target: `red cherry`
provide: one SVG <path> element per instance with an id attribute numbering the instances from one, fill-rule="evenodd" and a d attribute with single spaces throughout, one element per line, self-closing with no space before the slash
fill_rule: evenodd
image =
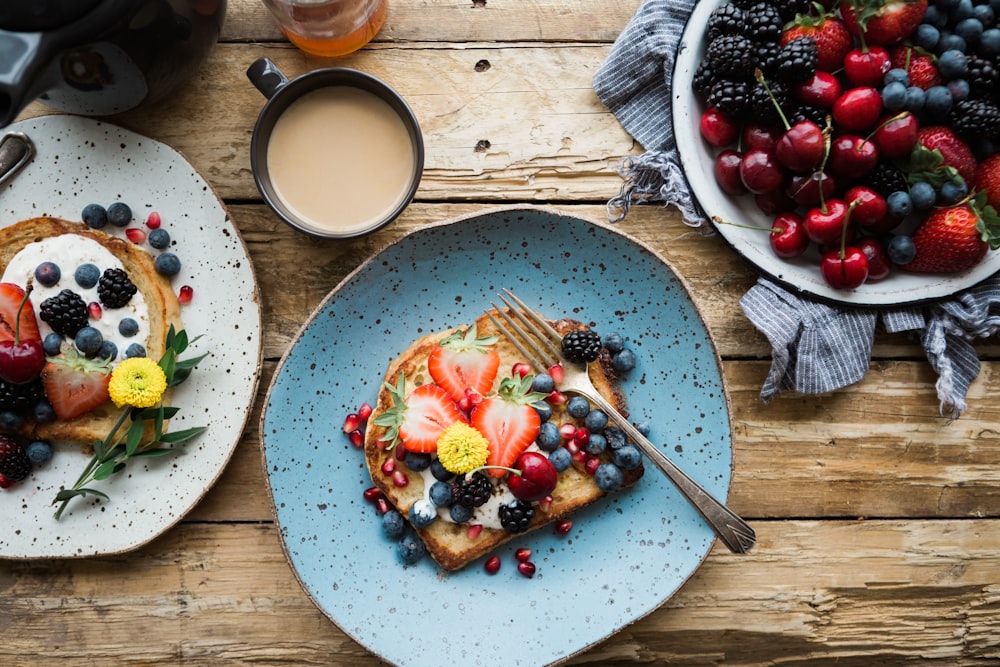
<path id="1" fill-rule="evenodd" d="M 796 123 L 789 128 L 778 141 L 774 153 L 778 161 L 788 169 L 795 172 L 806 172 L 815 169 L 822 161 L 826 154 L 825 137 L 820 127 L 811 121 L 804 120 Z"/>
<path id="2" fill-rule="evenodd" d="M 777 216 L 774 220 L 769 240 L 771 246 L 776 255 L 783 258 L 792 258 L 801 255 L 809 245 L 809 239 L 805 232 L 801 217 L 793 212 L 786 212 Z"/>
<path id="3" fill-rule="evenodd" d="M 827 110 L 831 109 L 841 94 L 841 85 L 839 81 L 834 75 L 824 71 L 817 71 L 813 77 L 795 87 L 794 92 L 797 98 L 805 104 Z"/>
<path id="4" fill-rule="evenodd" d="M 919 127 L 919 121 L 911 112 L 902 112 L 883 121 L 882 120 L 872 135 L 872 139 L 877 146 L 882 157 L 888 159 L 901 159 L 908 156 L 917 142 Z"/>
<path id="5" fill-rule="evenodd" d="M 842 199 L 832 199 L 825 202 L 825 207 L 818 207 L 809 210 L 802 219 L 806 233 L 812 241 L 822 246 L 840 246 L 843 235 L 848 206 Z"/>
<path id="6" fill-rule="evenodd" d="M 745 153 L 741 162 L 739 171 L 742 182 L 750 192 L 757 194 L 770 192 L 780 187 L 784 174 L 773 153 L 763 149 L 751 149 Z"/>
<path id="7" fill-rule="evenodd" d="M 836 136 L 831 143 L 828 165 L 833 173 L 848 178 L 859 178 L 869 173 L 877 164 L 879 157 L 879 152 L 875 143 L 857 136 L 849 134 Z"/>
<path id="8" fill-rule="evenodd" d="M 874 126 L 882 111 L 881 96 L 874 87 L 856 87 L 843 93 L 834 104 L 832 111 L 833 118 L 838 127 L 851 132 L 862 132 Z"/>
<path id="9" fill-rule="evenodd" d="M 855 186 L 847 191 L 844 196 L 844 202 L 857 202 L 851 216 L 851 220 L 861 226 L 868 228 L 877 227 L 885 219 L 887 212 L 887 206 L 884 198 L 873 190 L 865 186 Z"/>
<path id="10" fill-rule="evenodd" d="M 843 65 L 845 75 L 849 83 L 854 86 L 879 87 L 883 85 L 884 76 L 892 66 L 890 55 L 886 49 L 879 46 L 870 46 L 866 48 L 857 48 L 850 51 L 845 57 Z"/>
<path id="11" fill-rule="evenodd" d="M 786 183 L 785 192 L 798 206 L 815 206 L 832 197 L 836 189 L 836 179 L 826 172 L 822 171 L 815 171 L 808 175 L 799 174 L 795 175 Z"/>
<path id="12" fill-rule="evenodd" d="M 735 142 L 739 134 L 739 126 L 732 119 L 718 111 L 715 107 L 711 107 L 702 114 L 700 121 L 700 130 L 703 137 L 710 144 L 717 147 L 724 147 Z"/>
<path id="13" fill-rule="evenodd" d="M 747 124 L 744 128 L 741 137 L 741 141 L 742 147 L 746 150 L 757 148 L 773 151 L 782 133 L 776 127 L 753 124 Z"/>
<path id="14" fill-rule="evenodd" d="M 524 452 L 516 460 L 512 466 L 515 471 L 508 476 L 508 483 L 511 493 L 520 500 L 527 502 L 533 502 L 543 499 L 554 490 L 558 481 L 558 473 L 547 457 L 536 452 Z"/>
<path id="15" fill-rule="evenodd" d="M 16 321 L 14 325 L 12 339 L 0 341 L 0 378 L 12 384 L 25 384 L 37 379 L 46 363 L 45 356 L 41 341 L 36 338 L 26 338 L 22 339 L 20 334 L 22 315 L 26 306 L 30 309 L 29 298 L 33 288 L 30 283 L 25 290 L 16 314 Z"/>
<path id="16" fill-rule="evenodd" d="M 871 282 L 881 280 L 890 274 L 891 266 L 891 262 L 884 247 L 878 240 L 873 237 L 865 237 L 857 242 L 856 246 L 864 253 L 868 260 L 868 272 L 867 281 Z"/>
<path id="17" fill-rule="evenodd" d="M 725 194 L 736 196 L 744 194 L 748 191 L 740 176 L 740 166 L 742 162 L 743 156 L 740 152 L 731 149 L 727 149 L 719 153 L 714 162 L 714 173 L 716 181 Z"/>
<path id="18" fill-rule="evenodd" d="M 861 285 L 868 278 L 868 259 L 864 252 L 856 247 L 848 246 L 841 250 L 832 250 L 825 253 L 821 260 L 821 272 L 827 284 L 836 289 L 852 289 Z"/>
<path id="19" fill-rule="evenodd" d="M 771 192 L 754 195 L 754 199 L 757 206 L 765 215 L 774 215 L 795 209 L 797 204 L 784 190 L 780 188 Z"/>

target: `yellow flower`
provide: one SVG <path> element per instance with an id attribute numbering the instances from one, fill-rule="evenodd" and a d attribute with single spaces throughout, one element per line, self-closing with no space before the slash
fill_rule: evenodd
<path id="1" fill-rule="evenodd" d="M 437 455 L 442 465 L 449 471 L 456 474 L 465 474 L 485 464 L 489 453 L 489 442 L 478 430 L 463 422 L 456 422 L 441 434 L 437 442 Z"/>
<path id="2" fill-rule="evenodd" d="M 110 397 L 118 408 L 126 406 L 141 408 L 152 407 L 158 403 L 167 387 L 167 383 L 165 374 L 161 367 L 153 360 L 145 357 L 134 357 L 123 360 L 112 372 L 109 387 Z"/>

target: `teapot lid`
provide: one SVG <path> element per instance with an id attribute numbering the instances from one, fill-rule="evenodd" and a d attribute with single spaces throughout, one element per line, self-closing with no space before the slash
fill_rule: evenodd
<path id="1" fill-rule="evenodd" d="M 0 29 L 18 32 L 40 32 L 56 29 L 76 21 L 94 9 L 103 0 L 3 0 L 0 4 Z"/>

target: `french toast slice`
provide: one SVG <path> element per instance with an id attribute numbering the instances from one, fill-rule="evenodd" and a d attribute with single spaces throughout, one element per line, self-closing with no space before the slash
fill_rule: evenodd
<path id="1" fill-rule="evenodd" d="M 148 335 L 144 341 L 138 341 L 146 348 L 147 357 L 157 360 L 164 354 L 167 334 L 172 324 L 178 331 L 181 327 L 180 304 L 168 280 L 156 271 L 154 259 L 149 253 L 129 241 L 90 228 L 84 224 L 51 217 L 39 217 L 18 222 L 0 229 L 0 276 L 16 256 L 30 244 L 58 236 L 74 235 L 94 241 L 114 255 L 145 300 L 148 319 Z M 87 447 L 95 440 L 105 438 L 121 412 L 109 400 L 101 406 L 73 420 L 37 423 L 28 418 L 20 433 L 26 437 L 61 442 L 78 443 Z M 64 268 L 60 284 L 72 288 L 73 274 L 71 268 Z M 24 287 L 29 276 L 17 276 L 12 281 Z M 32 298 L 37 318 L 40 304 L 34 294 Z"/>
<path id="2" fill-rule="evenodd" d="M 499 526 L 470 530 L 470 525 L 478 523 L 475 516 L 470 523 L 458 523 L 448 520 L 448 510 L 438 510 L 438 519 L 426 527 L 413 527 L 425 544 L 428 553 L 444 570 L 457 570 L 514 538 L 567 517 L 604 497 L 605 493 L 598 488 L 593 475 L 585 470 L 583 461 L 575 461 L 558 475 L 558 482 L 551 496 L 551 502 L 534 503 L 535 515 L 527 531 L 514 534 Z M 393 448 L 385 446 L 386 427 L 374 424 L 377 417 L 393 407 L 393 399 L 390 390 L 383 384 L 365 432 L 365 455 L 367 467 L 374 483 L 405 519 L 412 504 L 428 495 L 428 486 L 436 480 L 426 473 L 410 471 L 402 460 L 398 462 L 398 469 L 406 473 L 409 482 L 400 488 L 383 469 L 383 463 L 395 456 Z M 466 327 L 424 335 L 415 341 L 389 365 L 385 378 L 386 383 L 394 386 L 401 373 L 408 393 L 420 385 L 433 382 L 426 363 L 433 349 L 449 335 Z M 627 417 L 627 405 L 610 365 L 610 356 L 604 350 L 599 361 L 589 364 L 590 378 L 600 394 Z M 496 328 L 484 314 L 474 323 L 480 336 L 497 336 L 499 340 L 492 346 L 500 355 L 500 367 L 492 392 L 505 374 L 509 375 L 515 363 L 524 362 L 523 356 Z M 566 412 L 564 405 L 552 405 L 551 421 L 557 424 L 579 423 Z M 576 320 L 562 319 L 551 323 L 562 334 L 585 327 Z M 625 472 L 622 488 L 634 484 L 644 473 L 641 465 Z M 600 455 L 605 462 L 611 459 L 610 451 Z M 507 483 L 504 479 L 498 486 L 499 491 Z"/>

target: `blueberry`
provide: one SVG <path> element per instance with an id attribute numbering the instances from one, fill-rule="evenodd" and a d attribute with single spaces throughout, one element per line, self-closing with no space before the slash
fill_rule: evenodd
<path id="1" fill-rule="evenodd" d="M 60 354 L 63 337 L 59 334 L 54 332 L 46 335 L 42 344 L 45 355 L 50 356 L 56 356 Z"/>
<path id="2" fill-rule="evenodd" d="M 613 356 L 612 361 L 612 366 L 615 371 L 620 374 L 626 374 L 630 372 L 635 368 L 636 360 L 634 353 L 629 349 L 624 349 Z"/>
<path id="3" fill-rule="evenodd" d="M 441 481 L 436 481 L 431 486 L 429 490 L 429 497 L 431 502 L 437 507 L 448 507 L 453 503 L 452 488 L 449 483 Z"/>
<path id="4" fill-rule="evenodd" d="M 420 561 L 426 555 L 426 547 L 419 537 L 413 531 L 408 531 L 398 543 L 398 554 L 405 564 L 411 565 Z"/>
<path id="5" fill-rule="evenodd" d="M 122 202 L 115 202 L 108 207 L 107 212 L 107 220 L 113 225 L 119 227 L 126 227 L 132 220 L 133 216 L 131 208 L 126 204 Z"/>
<path id="6" fill-rule="evenodd" d="M 132 343 L 127 347 L 125 354 L 125 358 L 146 357 L 147 355 L 146 349 L 141 345 L 137 343 Z"/>
<path id="7" fill-rule="evenodd" d="M 539 373 L 533 377 L 531 385 L 531 391 L 547 394 L 551 393 L 555 388 L 555 384 L 553 378 L 548 373 Z"/>
<path id="8" fill-rule="evenodd" d="M 624 481 L 624 475 L 621 468 L 612 463 L 602 463 L 597 469 L 594 476 L 596 484 L 601 491 L 608 493 L 615 491 L 621 487 Z"/>
<path id="9" fill-rule="evenodd" d="M 951 20 L 956 23 L 968 18 L 971 18 L 974 14 L 974 4 L 972 0 L 960 0 L 951 12 Z"/>
<path id="10" fill-rule="evenodd" d="M 926 94 L 924 90 L 916 86 L 909 86 L 906 91 L 904 108 L 913 113 L 917 113 L 921 111 L 925 102 Z"/>
<path id="11" fill-rule="evenodd" d="M 180 272 L 181 264 L 179 259 L 174 253 L 164 252 L 157 256 L 155 263 L 155 267 L 158 273 L 164 276 L 169 277 L 176 275 Z"/>
<path id="12" fill-rule="evenodd" d="M 609 419 L 607 414 L 601 410 L 597 409 L 593 409 L 584 417 L 584 427 L 592 434 L 596 434 L 601 432 L 608 425 Z"/>
<path id="13" fill-rule="evenodd" d="M 464 523 L 470 520 L 473 515 L 473 509 L 469 506 L 458 503 L 454 503 L 449 508 L 449 515 L 452 521 L 456 523 Z"/>
<path id="14" fill-rule="evenodd" d="M 603 346 L 612 354 L 619 352 L 624 348 L 625 341 L 623 335 L 617 332 L 613 332 L 606 335 L 603 340 Z"/>
<path id="15" fill-rule="evenodd" d="M 12 431 L 16 431 L 23 427 L 24 423 L 24 417 L 9 410 L 0 411 L 0 430 Z"/>
<path id="16" fill-rule="evenodd" d="M 886 200 L 887 208 L 889 216 L 900 220 L 910 214 L 913 209 L 913 204 L 909 194 L 904 191 L 897 191 L 890 194 Z"/>
<path id="17" fill-rule="evenodd" d="M 545 400 L 541 400 L 531 403 L 531 406 L 538 415 L 541 422 L 546 422 L 551 418 L 553 413 L 552 408 Z"/>
<path id="18" fill-rule="evenodd" d="M 47 287 L 51 287 L 57 284 L 61 278 L 61 270 L 58 265 L 50 261 L 46 261 L 39 264 L 35 270 L 34 275 L 39 284 Z"/>
<path id="19" fill-rule="evenodd" d="M 950 49 L 941 53 L 938 59 L 938 69 L 941 75 L 948 80 L 964 77 L 968 71 L 968 59 L 964 52 L 954 49 Z"/>
<path id="20" fill-rule="evenodd" d="M 105 340 L 102 344 L 96 355 L 100 359 L 114 361 L 118 355 L 118 347 L 112 340 Z"/>
<path id="21" fill-rule="evenodd" d="M 929 50 L 933 50 L 936 46 L 940 37 L 940 31 L 937 27 L 928 22 L 919 25 L 913 34 L 911 38 L 914 44 L 919 47 Z"/>
<path id="22" fill-rule="evenodd" d="M 408 515 L 410 523 L 417 528 L 425 528 L 431 525 L 437 518 L 437 511 L 433 502 L 424 498 L 420 498 L 412 503 L 409 509 Z"/>
<path id="23" fill-rule="evenodd" d="M 964 53 L 967 49 L 966 41 L 960 36 L 952 33 L 942 32 L 941 36 L 938 42 L 938 50 L 942 53 L 949 50 L 956 50 Z"/>
<path id="24" fill-rule="evenodd" d="M 897 265 L 905 265 L 912 261 L 916 253 L 916 249 L 911 237 L 904 235 L 899 235 L 892 238 L 887 245 L 887 251 L 890 261 Z"/>
<path id="25" fill-rule="evenodd" d="M 569 415 L 576 419 L 584 419 L 591 409 L 589 402 L 585 398 L 578 396 L 574 396 L 569 399 L 566 404 L 566 409 Z"/>
<path id="26" fill-rule="evenodd" d="M 161 250 L 167 248 L 170 244 L 170 235 L 164 228 L 158 228 L 150 231 L 147 237 L 147 241 L 151 247 Z"/>
<path id="27" fill-rule="evenodd" d="M 100 331 L 91 326 L 83 326 L 77 333 L 75 337 L 75 344 L 78 350 L 85 355 L 92 356 L 96 354 L 102 347 L 104 340 Z"/>
<path id="28" fill-rule="evenodd" d="M 572 456 L 568 449 L 564 447 L 559 447 L 550 453 L 548 457 L 554 468 L 559 472 L 566 470 L 572 464 Z"/>
<path id="29" fill-rule="evenodd" d="M 615 450 L 626 444 L 627 440 L 626 436 L 623 430 L 616 426 L 612 426 L 605 429 L 603 433 L 609 447 L 613 450 Z"/>
<path id="30" fill-rule="evenodd" d="M 411 470 L 415 472 L 420 472 L 427 469 L 431 463 L 431 455 L 428 453 L 424 453 L 407 451 L 404 460 L 405 465 Z"/>
<path id="31" fill-rule="evenodd" d="M 101 273 L 100 269 L 95 265 L 91 263 L 88 263 L 78 266 L 74 273 L 74 278 L 76 282 L 81 288 L 88 289 L 95 287 L 100 279 Z"/>
<path id="32" fill-rule="evenodd" d="M 965 79 L 955 79 L 946 83 L 946 86 L 950 92 L 954 101 L 960 101 L 966 99 L 970 93 L 970 83 Z"/>
<path id="33" fill-rule="evenodd" d="M 1000 54 L 1000 28 L 991 28 L 983 32 L 980 41 L 980 50 L 983 56 L 995 56 Z"/>
<path id="34" fill-rule="evenodd" d="M 906 98 L 907 86 L 902 82 L 898 81 L 894 81 L 886 84 L 882 91 L 882 102 L 884 109 L 890 112 L 895 112 L 900 111 L 906 106 Z"/>
<path id="35" fill-rule="evenodd" d="M 910 188 L 910 196 L 914 208 L 921 211 L 931 209 L 937 198 L 937 193 L 932 185 L 924 180 L 913 184 Z"/>
<path id="36" fill-rule="evenodd" d="M 993 8 L 988 4 L 976 4 L 973 9 L 973 17 L 980 22 L 985 29 L 991 29 L 994 24 L 996 14 Z"/>
<path id="37" fill-rule="evenodd" d="M 647 422 L 642 421 L 633 423 L 635 427 L 639 432 L 639 433 L 648 438 L 651 431 L 650 425 Z"/>
<path id="38" fill-rule="evenodd" d="M 891 68 L 884 76 L 884 85 L 896 82 L 902 83 L 904 87 L 909 85 L 910 81 L 907 70 L 902 68 Z"/>
<path id="39" fill-rule="evenodd" d="M 138 323 L 134 318 L 126 317 L 121 319 L 118 324 L 118 328 L 119 334 L 125 337 L 131 337 L 136 335 L 140 329 Z"/>
<path id="40" fill-rule="evenodd" d="M 89 204 L 84 207 L 82 213 L 82 220 L 85 224 L 94 229 L 101 229 L 108 223 L 108 214 L 106 209 L 102 206 L 98 204 Z"/>
<path id="41" fill-rule="evenodd" d="M 946 26 L 948 22 L 948 17 L 946 13 L 942 11 L 938 6 L 933 5 L 929 5 L 923 19 L 924 23 L 931 25 L 937 28 L 942 28 Z"/>
<path id="42" fill-rule="evenodd" d="M 959 22 L 954 28 L 954 33 L 965 40 L 967 44 L 978 44 L 979 41 L 984 31 L 983 23 L 978 19 L 974 17 L 970 17 Z"/>
<path id="43" fill-rule="evenodd" d="M 431 461 L 430 469 L 431 473 L 434 478 L 439 481 L 448 481 L 454 477 L 454 474 L 446 469 L 439 459 L 435 458 Z"/>
<path id="44" fill-rule="evenodd" d="M 940 200 L 946 204 L 954 204 L 965 198 L 968 194 L 968 187 L 963 180 L 957 183 L 953 181 L 947 181 L 942 184 L 940 192 Z"/>
<path id="45" fill-rule="evenodd" d="M 26 449 L 26 454 L 32 465 L 33 466 L 40 466 L 52 459 L 53 449 L 49 442 L 42 440 L 36 440 L 29 443 Z"/>
<path id="46" fill-rule="evenodd" d="M 552 452 L 560 446 L 561 439 L 558 427 L 553 423 L 548 421 L 541 424 L 537 435 L 535 441 L 539 448 L 546 452 Z"/>
<path id="47" fill-rule="evenodd" d="M 381 520 L 383 532 L 390 538 L 395 539 L 401 538 L 405 530 L 405 522 L 401 514 L 396 509 L 391 509 L 383 515 Z"/>
<path id="48" fill-rule="evenodd" d="M 585 449 L 587 453 L 592 455 L 597 456 L 604 452 L 607 447 L 607 440 L 601 433 L 594 433 L 588 437 Z"/>
<path id="49" fill-rule="evenodd" d="M 952 94 L 949 88 L 942 85 L 927 88 L 924 112 L 937 119 L 944 119 L 951 109 L 953 101 Z"/>
<path id="50" fill-rule="evenodd" d="M 42 399 L 37 402 L 33 408 L 33 417 L 34 421 L 41 424 L 54 422 L 56 418 L 54 410 L 49 402 L 45 399 Z"/>
<path id="51" fill-rule="evenodd" d="M 642 459 L 641 453 L 637 446 L 631 443 L 627 443 L 621 447 L 612 451 L 612 462 L 623 470 L 631 470 L 638 467 L 641 463 Z"/>

